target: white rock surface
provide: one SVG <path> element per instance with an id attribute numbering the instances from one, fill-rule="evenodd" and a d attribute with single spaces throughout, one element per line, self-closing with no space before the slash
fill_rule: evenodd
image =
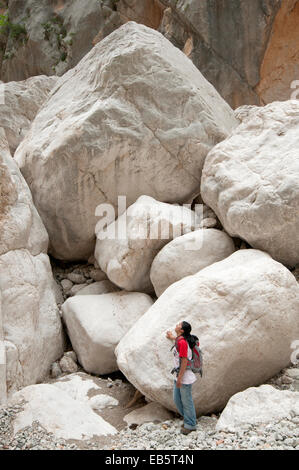
<path id="1" fill-rule="evenodd" d="M 7 388 L 8 394 L 19 388 L 42 380 L 49 371 L 52 363 L 63 354 L 63 338 L 61 322 L 56 301 L 56 292 L 49 259 L 46 254 L 48 243 L 48 236 L 44 226 L 33 204 L 29 189 L 16 164 L 9 153 L 7 140 L 4 135 L 4 130 L 0 128 L 0 173 L 1 189 L 0 214 L 0 326 L 2 326 L 6 349 L 6 372 Z"/>
<path id="2" fill-rule="evenodd" d="M 149 422 L 161 422 L 173 419 L 173 414 L 171 413 L 165 408 L 158 403 L 152 402 L 148 404 L 133 411 L 126 415 L 123 419 L 127 424 L 129 426 L 133 424 L 140 425 Z"/>
<path id="3" fill-rule="evenodd" d="M 81 364 L 85 371 L 101 375 L 110 373 L 114 371 L 118 370 L 114 350 L 118 343 L 125 334 L 148 309 L 152 306 L 153 302 L 151 298 L 145 294 L 132 292 L 130 293 L 123 291 L 101 295 L 77 296 L 68 299 L 62 306 L 63 316 L 73 348 L 77 355 L 79 363 Z"/>
<path id="4" fill-rule="evenodd" d="M 193 327 L 192 332 L 198 336 L 204 355 L 204 365 L 203 378 L 199 376 L 193 387 L 193 396 L 197 412 L 203 414 L 222 410 L 231 396 L 240 391 L 252 386 L 260 385 L 286 367 L 290 363 L 291 343 L 299 337 L 298 307 L 299 303 L 299 287 L 294 277 L 289 270 L 266 254 L 258 250 L 249 249 L 237 251 L 227 258 L 208 267 L 171 285 L 121 340 L 115 351 L 119 368 L 133 385 L 149 398 L 170 409 L 175 409 L 172 397 L 172 384 L 173 376 L 169 373 L 173 366 L 173 356 L 170 350 L 171 342 L 165 338 L 167 330 L 173 330 L 177 323 L 184 320 L 188 321 Z"/>
<path id="5" fill-rule="evenodd" d="M 56 387 L 63 391 L 69 395 L 75 400 L 87 403 L 89 402 L 89 392 L 100 392 L 101 388 L 90 378 L 90 376 L 84 373 L 80 372 L 81 373 L 73 373 L 59 379 L 51 384 Z"/>
<path id="6" fill-rule="evenodd" d="M 157 255 L 154 260 L 151 267 L 150 276 L 151 281 L 155 289 L 156 295 L 159 297 L 170 285 L 186 276 L 195 274 L 202 269 L 231 255 L 235 250 L 234 242 L 225 232 L 214 229 L 204 229 L 191 232 L 176 238 L 165 246 Z"/>
<path id="7" fill-rule="evenodd" d="M 41 75 L 29 78 L 23 81 L 14 81 L 0 85 L 0 90 L 3 95 L 0 108 L 0 116 L 1 126 L 4 130 L 8 141 L 12 156 L 16 149 L 27 133 L 31 124 L 39 109 L 46 100 L 48 96 L 58 79 L 58 77 Z"/>
<path id="8" fill-rule="evenodd" d="M 102 280 L 104 281 L 95 282 L 79 290 L 75 295 L 97 295 L 109 293 L 114 292 L 119 290 L 119 288 L 113 284 L 113 283 L 108 280 Z"/>
<path id="9" fill-rule="evenodd" d="M 12 158 L 8 147 L 8 143 L 3 129 L 0 127 L 0 165 L 1 187 L 0 216 L 0 256 L 12 250 L 27 249 L 33 256 L 47 251 L 48 245 L 48 236 L 44 226 L 33 204 L 31 193 L 16 163 Z"/>
<path id="10" fill-rule="evenodd" d="M 170 202 L 188 202 L 199 193 L 201 170 L 208 151 L 217 143 L 226 138 L 237 123 L 232 110 L 182 51 L 175 47 L 159 32 L 130 20 L 98 43 L 75 67 L 60 78 L 53 92 L 34 120 L 29 133 L 19 147 L 15 156 L 30 187 L 38 210 L 47 228 L 50 238 L 50 252 L 55 258 L 69 259 L 88 259 L 94 249 L 95 208 L 101 203 L 112 203 L 116 208 L 118 195 L 126 195 L 128 208 L 141 194 L 147 194 L 159 200 Z"/>
<path id="11" fill-rule="evenodd" d="M 201 183 L 201 194 L 203 199 L 215 212 L 228 234 L 244 239 L 253 247 L 268 252 L 275 259 L 290 267 L 295 266 L 299 261 L 299 162 L 297 149 L 299 145 L 299 101 L 292 100 L 284 102 L 275 102 L 263 107 L 251 107 L 241 114 L 242 123 L 237 127 L 229 138 L 215 147 L 209 154 L 205 161 Z"/>
<path id="12" fill-rule="evenodd" d="M 107 408 L 111 408 L 118 405 L 119 404 L 118 400 L 106 394 L 100 394 L 90 398 L 88 402 L 92 409 L 99 412 Z"/>
<path id="13" fill-rule="evenodd" d="M 141 196 L 132 206 L 114 222 L 97 234 L 95 256 L 102 270 L 107 273 L 108 278 L 116 285 L 129 291 L 138 291 L 151 293 L 153 289 L 150 279 L 150 270 L 152 262 L 159 250 L 169 241 L 196 228 L 196 213 L 187 207 L 168 204 L 160 202 L 148 196 Z"/>
<path id="14" fill-rule="evenodd" d="M 92 411 L 89 405 L 74 399 L 68 394 L 61 390 L 59 392 L 56 386 L 48 384 L 40 384 L 26 387 L 13 395 L 11 402 L 18 403 L 23 400 L 27 400 L 23 411 L 18 414 L 15 419 L 13 425 L 14 434 L 27 426 L 32 425 L 34 421 L 38 421 L 48 432 L 52 432 L 57 438 L 70 439 L 78 439 L 83 440 L 98 436 L 117 434 L 117 430 L 98 415 Z"/>
<path id="15" fill-rule="evenodd" d="M 220 417 L 215 428 L 219 431 L 237 432 L 243 427 L 250 425 L 266 424 L 277 421 L 289 418 L 295 415 L 299 416 L 299 392 L 283 390 L 279 390 L 269 385 L 262 385 L 259 387 L 252 387 L 231 397 Z"/>

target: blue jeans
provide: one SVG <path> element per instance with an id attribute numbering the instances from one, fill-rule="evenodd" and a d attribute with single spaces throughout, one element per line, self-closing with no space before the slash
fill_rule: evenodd
<path id="1" fill-rule="evenodd" d="M 189 429 L 196 430 L 196 413 L 192 397 L 192 384 L 182 384 L 180 389 L 176 387 L 176 380 L 174 380 L 173 396 L 174 402 L 179 412 L 184 418 L 184 428 Z"/>

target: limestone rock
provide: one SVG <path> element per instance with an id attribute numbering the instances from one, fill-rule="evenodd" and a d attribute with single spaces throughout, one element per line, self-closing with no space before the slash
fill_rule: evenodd
<path id="1" fill-rule="evenodd" d="M 86 279 L 84 275 L 72 272 L 68 274 L 67 277 L 72 283 L 77 284 L 84 284 L 86 281 Z"/>
<path id="2" fill-rule="evenodd" d="M 0 38 L 0 76 L 4 81 L 21 80 L 33 75 L 46 74 L 62 74 L 75 65 L 97 43 L 125 23 L 131 20 L 158 30 L 175 46 L 183 51 L 186 55 L 232 107 L 237 107 L 244 104 L 263 104 L 278 100 L 288 100 L 292 91 L 289 86 L 298 79 L 298 70 L 299 66 L 297 32 L 299 5 L 297 0 L 232 0 L 225 2 L 218 2 L 191 0 L 90 0 L 86 3 L 79 0 L 60 0 L 54 4 L 52 0 L 22 0 L 10 0 L 8 10 L 10 20 L 14 25 L 22 24 L 24 29 L 16 38 L 3 33 Z"/>
<path id="3" fill-rule="evenodd" d="M 158 297 L 173 283 L 187 276 L 195 274 L 202 269 L 231 255 L 235 250 L 233 240 L 224 232 L 213 229 L 197 230 L 176 238 L 165 246 L 157 255 L 152 264 L 150 274 L 151 281 L 155 289 L 156 294 Z"/>
<path id="4" fill-rule="evenodd" d="M 74 296 L 81 290 L 89 286 L 87 285 L 89 284 L 83 283 L 85 284 L 79 284 L 73 285 L 73 287 L 69 290 L 68 295 L 70 296 Z"/>
<path id="5" fill-rule="evenodd" d="M 123 291 L 99 295 L 77 296 L 68 299 L 62 306 L 63 316 L 73 348 L 77 355 L 79 363 L 81 364 L 85 371 L 102 375 L 118 370 L 114 350 L 120 340 L 139 318 L 150 308 L 153 303 L 152 299 L 148 295 L 139 293 L 130 293 Z"/>
<path id="6" fill-rule="evenodd" d="M 135 202 L 140 195 L 146 194 L 162 201 L 177 203 L 189 202 L 199 193 L 201 170 L 208 151 L 216 144 L 226 138 L 237 123 L 231 109 L 186 56 L 158 32 L 131 21 L 122 26 L 98 43 L 75 67 L 60 78 L 55 89 L 34 120 L 29 132 L 18 148 L 15 156 L 32 192 L 35 203 L 48 231 L 50 239 L 50 252 L 55 258 L 68 260 L 89 258 L 93 251 L 95 242 L 96 208 L 102 203 L 109 203 L 116 209 L 119 195 L 126 196 L 126 208 Z"/>
<path id="7" fill-rule="evenodd" d="M 152 402 L 151 403 L 132 411 L 123 418 L 129 427 L 134 424 L 137 425 L 141 425 L 145 423 L 152 422 L 161 422 L 173 419 L 173 415 L 165 408 L 158 403 Z"/>
<path id="8" fill-rule="evenodd" d="M 12 38 L 11 34 L 6 42 L 4 58 L 2 65 L 1 78 L 6 82 L 14 80 L 23 80 L 28 77 L 42 74 L 51 75 L 60 75 L 76 65 L 93 46 L 93 41 L 100 29 L 109 34 L 110 30 L 106 31 L 114 17 L 112 9 L 108 9 L 109 16 L 106 20 L 101 0 L 89 0 L 85 2 L 78 0 L 62 0 L 55 2 L 51 0 L 10 0 L 8 12 L 11 23 L 23 26 L 24 33 Z M 119 25 L 115 24 L 114 28 Z"/>
<path id="9" fill-rule="evenodd" d="M 118 405 L 119 404 L 118 400 L 114 398 L 109 395 L 103 394 L 99 394 L 89 399 L 89 404 L 93 410 L 99 411 L 100 412 L 106 408 L 111 408 Z"/>
<path id="10" fill-rule="evenodd" d="M 288 418 L 292 415 L 299 415 L 299 393 L 285 390 L 279 390 L 269 385 L 262 385 L 258 388 L 252 387 L 231 397 L 220 417 L 215 428 L 219 431 L 225 431 L 234 432 L 238 431 L 243 427 L 250 425 L 266 424 Z"/>
<path id="11" fill-rule="evenodd" d="M 24 81 L 16 82 L 11 82 L 1 85 L 0 83 L 0 91 L 2 94 L 3 103 L 0 97 L 0 115 L 1 125 L 5 132 L 9 145 L 12 156 L 16 149 L 25 136 L 35 116 L 40 108 L 47 98 L 50 92 L 55 85 L 58 79 L 57 77 L 37 76 L 28 79 Z"/>
<path id="12" fill-rule="evenodd" d="M 0 334 L 5 342 L 7 394 L 15 390 L 43 379 L 49 371 L 52 363 L 63 354 L 63 340 L 62 327 L 56 300 L 56 295 L 50 263 L 46 252 L 48 244 L 48 236 L 44 226 L 33 204 L 30 192 L 15 162 L 10 155 L 7 141 L 4 135 L 4 130 L 0 128 L 0 171 L 1 189 L 0 212 Z"/>
<path id="13" fill-rule="evenodd" d="M 98 232 L 96 245 L 95 256 L 101 268 L 112 282 L 120 287 L 130 291 L 153 292 L 153 287 L 150 280 L 150 268 L 153 260 L 160 249 L 170 240 L 195 229 L 197 221 L 195 213 L 187 207 L 162 203 L 148 196 L 141 196 L 132 206 L 105 230 Z"/>
<path id="14" fill-rule="evenodd" d="M 275 18 L 270 36 L 261 66 L 260 73 L 260 80 L 256 88 L 256 92 L 260 96 L 261 104 L 266 104 L 275 101 L 282 101 L 290 99 L 292 94 L 298 97 L 298 81 L 299 61 L 297 32 L 299 16 L 299 4 L 298 0 L 285 0 L 281 2 L 281 7 Z"/>
<path id="15" fill-rule="evenodd" d="M 52 432 L 56 438 L 85 440 L 97 436 L 112 435 L 117 433 L 116 429 L 95 413 L 92 410 L 89 405 L 74 399 L 67 393 L 50 384 L 40 384 L 26 387 L 13 395 L 11 402 L 13 404 L 19 403 L 23 400 L 25 400 L 24 410 L 18 413 L 13 423 L 13 428 L 14 434 L 28 426 L 32 425 L 34 421 L 38 421 L 48 432 Z"/>
<path id="16" fill-rule="evenodd" d="M 255 0 L 246 1 L 240 0 L 234 0 L 218 2 L 191 0 L 186 1 L 168 0 L 161 0 L 162 4 L 168 7 L 165 11 L 159 30 L 173 43 L 178 47 L 183 50 L 203 74 L 215 87 L 233 108 L 237 107 L 243 104 L 260 104 L 259 94 L 256 88 L 260 80 L 260 71 L 264 59 L 265 51 L 271 37 L 273 23 L 281 5 L 281 0 L 273 0 L 269 1 Z M 288 42 L 292 36 L 294 43 L 296 36 L 294 32 L 287 38 L 283 38 L 281 45 L 283 49 L 287 48 Z"/>
<path id="17" fill-rule="evenodd" d="M 61 281 L 61 285 L 63 289 L 63 291 L 65 294 L 69 293 L 69 292 L 73 286 L 73 283 L 68 279 L 64 279 Z"/>
<path id="18" fill-rule="evenodd" d="M 63 356 L 59 363 L 60 366 L 62 371 L 66 373 L 74 373 L 78 371 L 78 367 L 71 357 Z"/>
<path id="19" fill-rule="evenodd" d="M 204 356 L 204 364 L 203 377 L 198 376 L 192 391 L 197 413 L 206 414 L 222 410 L 229 399 L 236 393 L 249 387 L 262 384 L 288 365 L 290 361 L 290 344 L 299 337 L 298 309 L 299 295 L 299 287 L 293 275 L 283 265 L 272 259 L 269 255 L 258 250 L 249 249 L 237 251 L 227 258 L 177 282 L 169 287 L 120 341 L 115 351 L 119 368 L 133 385 L 149 398 L 170 409 L 175 410 L 172 397 L 173 377 L 170 373 L 173 360 L 170 341 L 166 339 L 166 332 L 174 328 L 179 321 L 187 320 L 192 326 L 192 333 L 199 337 Z"/>
<path id="20" fill-rule="evenodd" d="M 89 285 L 79 290 L 75 295 L 97 295 L 104 294 L 117 291 L 120 289 L 108 280 L 104 280 L 102 281 L 96 282 Z"/>
<path id="21" fill-rule="evenodd" d="M 70 357 L 76 364 L 77 362 L 77 356 L 75 352 L 76 351 L 71 351 L 73 350 L 65 352 L 64 356 L 66 357 Z"/>
<path id="22" fill-rule="evenodd" d="M 99 282 L 107 279 L 106 273 L 105 273 L 99 269 L 91 269 L 89 273 L 90 274 L 90 278 L 97 282 Z M 96 261 L 94 257 L 93 255 L 94 261 Z"/>
<path id="23" fill-rule="evenodd" d="M 227 233 L 247 241 L 252 247 L 268 252 L 273 258 L 290 267 L 295 266 L 299 261 L 299 220 L 298 216 L 299 200 L 299 163 L 297 149 L 299 142 L 299 102 L 292 100 L 285 102 L 276 102 L 261 108 L 251 108 L 243 117 L 242 123 L 238 126 L 229 138 L 215 147 L 206 158 L 201 181 L 201 194 L 203 199 L 216 213 Z"/>
<path id="24" fill-rule="evenodd" d="M 80 401 L 88 404 L 90 399 L 90 393 L 96 393 L 101 392 L 101 388 L 92 380 L 92 377 L 87 374 L 81 372 L 79 373 L 72 373 L 66 376 L 62 377 L 56 381 L 50 384 L 58 388 L 72 397 L 72 399 Z"/>
<path id="25" fill-rule="evenodd" d="M 54 378 L 58 378 L 62 373 L 61 367 L 60 366 L 58 362 L 54 362 L 51 367 L 51 377 Z"/>

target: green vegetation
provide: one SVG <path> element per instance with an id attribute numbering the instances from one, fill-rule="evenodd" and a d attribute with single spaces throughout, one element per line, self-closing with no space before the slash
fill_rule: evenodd
<path id="1" fill-rule="evenodd" d="M 66 37 L 67 33 L 65 26 L 63 25 L 63 21 L 60 17 L 56 16 L 52 17 L 48 22 L 42 24 L 42 26 L 44 30 L 44 39 L 50 41 L 52 37 L 56 38 L 57 45 L 59 49 L 62 47 L 62 43 L 64 38 Z"/>
<path id="2" fill-rule="evenodd" d="M 70 33 L 67 39 L 67 31 L 63 23 L 63 19 L 58 16 L 54 16 L 48 21 L 42 24 L 44 32 L 44 39 L 49 42 L 56 46 L 60 54 L 59 59 L 53 67 L 54 72 L 56 67 L 60 61 L 64 62 L 67 58 L 67 46 L 72 46 L 72 38 L 75 33 Z"/>
<path id="3" fill-rule="evenodd" d="M 28 40 L 27 31 L 24 25 L 10 22 L 8 14 L 4 14 L 6 15 L 0 15 L 0 34 L 5 36 L 9 36 L 13 39 L 20 42 L 24 43 Z"/>

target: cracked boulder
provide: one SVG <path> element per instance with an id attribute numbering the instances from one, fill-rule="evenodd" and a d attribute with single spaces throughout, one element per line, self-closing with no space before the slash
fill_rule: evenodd
<path id="1" fill-rule="evenodd" d="M 114 350 L 118 343 L 127 332 L 146 311 L 152 306 L 153 302 L 150 296 L 141 293 L 120 291 L 122 292 L 117 292 L 98 295 L 79 295 L 68 299 L 62 306 L 63 318 L 66 324 L 68 333 L 74 350 L 77 355 L 79 363 L 81 364 L 85 371 L 95 374 L 107 374 L 118 370 Z"/>
<path id="2" fill-rule="evenodd" d="M 235 250 L 234 241 L 223 231 L 212 229 L 200 229 L 176 238 L 165 246 L 155 257 L 151 266 L 150 274 L 150 278 L 158 297 L 173 283 L 187 276 L 195 274 L 202 269 L 231 255 Z"/>
<path id="3" fill-rule="evenodd" d="M 142 196 L 115 221 L 108 225 L 107 229 L 99 232 L 97 238 L 95 256 L 101 268 L 113 283 L 128 291 L 138 291 L 152 293 L 154 289 L 150 279 L 150 271 L 152 263 L 159 250 L 171 240 L 195 229 L 197 222 L 196 213 L 187 207 L 172 205 L 160 202 L 148 196 Z"/>
<path id="4" fill-rule="evenodd" d="M 249 387 L 260 385 L 276 374 L 290 363 L 291 343 L 299 338 L 299 287 L 293 274 L 280 263 L 272 259 L 269 255 L 258 250 L 248 249 L 237 251 L 230 256 L 201 270 L 196 274 L 182 279 L 169 287 L 120 341 L 115 351 L 119 368 L 133 385 L 148 398 L 170 409 L 175 410 L 172 396 L 173 378 L 170 372 L 173 366 L 173 356 L 170 350 L 172 343 L 166 337 L 166 331 L 174 329 L 177 323 L 184 320 L 192 324 L 192 333 L 198 336 L 203 353 L 203 378 L 198 375 L 192 391 L 197 413 L 203 415 L 222 410 L 230 398 L 235 394 Z"/>
<path id="5" fill-rule="evenodd" d="M 1 363 L 0 386 L 2 396 L 7 390 L 8 394 L 15 390 L 43 379 L 49 370 L 52 363 L 63 354 L 63 339 L 61 322 L 55 296 L 55 285 L 47 252 L 48 242 L 48 236 L 44 226 L 34 206 L 29 189 L 16 164 L 9 153 L 8 144 L 4 134 L 4 130 L 0 128 L 0 178 L 1 184 L 0 197 L 0 340 L 4 341 L 5 349 L 4 354 L 5 374 Z"/>
<path id="6" fill-rule="evenodd" d="M 218 421 L 216 427 L 217 431 L 232 432 L 236 432 L 242 429 L 262 424 L 269 424 L 287 419 L 291 416 L 299 416 L 299 393 L 287 390 L 278 390 L 270 385 L 262 385 L 259 387 L 252 387 L 236 394 L 229 400 Z"/>
<path id="7" fill-rule="evenodd" d="M 29 132 L 17 150 L 15 157 L 30 188 L 37 208 L 49 233 L 51 254 L 58 259 L 88 259 L 94 250 L 95 240 L 96 209 L 99 204 L 108 203 L 117 208 L 119 194 L 126 197 L 126 207 L 134 203 L 140 195 L 145 194 L 163 202 L 178 203 L 190 202 L 200 192 L 200 177 L 205 158 L 210 149 L 228 136 L 237 123 L 232 110 L 183 53 L 175 47 L 160 33 L 143 25 L 130 21 L 99 42 L 82 60 L 78 65 L 59 79 L 57 86 L 34 120 Z"/>
<path id="8" fill-rule="evenodd" d="M 39 109 L 47 98 L 51 90 L 57 82 L 57 77 L 38 76 L 19 82 L 11 82 L 0 85 L 0 115 L 1 125 L 4 129 L 9 145 L 12 156 L 16 149 L 26 134 L 33 120 Z"/>
<path id="9" fill-rule="evenodd" d="M 225 141 L 214 147 L 205 160 L 201 183 L 201 195 L 203 200 L 217 215 L 226 232 L 231 236 L 243 239 L 254 248 L 268 252 L 273 258 L 291 268 L 299 263 L 299 161 L 298 157 L 299 135 L 299 102 L 294 100 L 283 102 L 275 102 L 263 107 L 243 107 L 238 114 L 242 122 Z"/>

